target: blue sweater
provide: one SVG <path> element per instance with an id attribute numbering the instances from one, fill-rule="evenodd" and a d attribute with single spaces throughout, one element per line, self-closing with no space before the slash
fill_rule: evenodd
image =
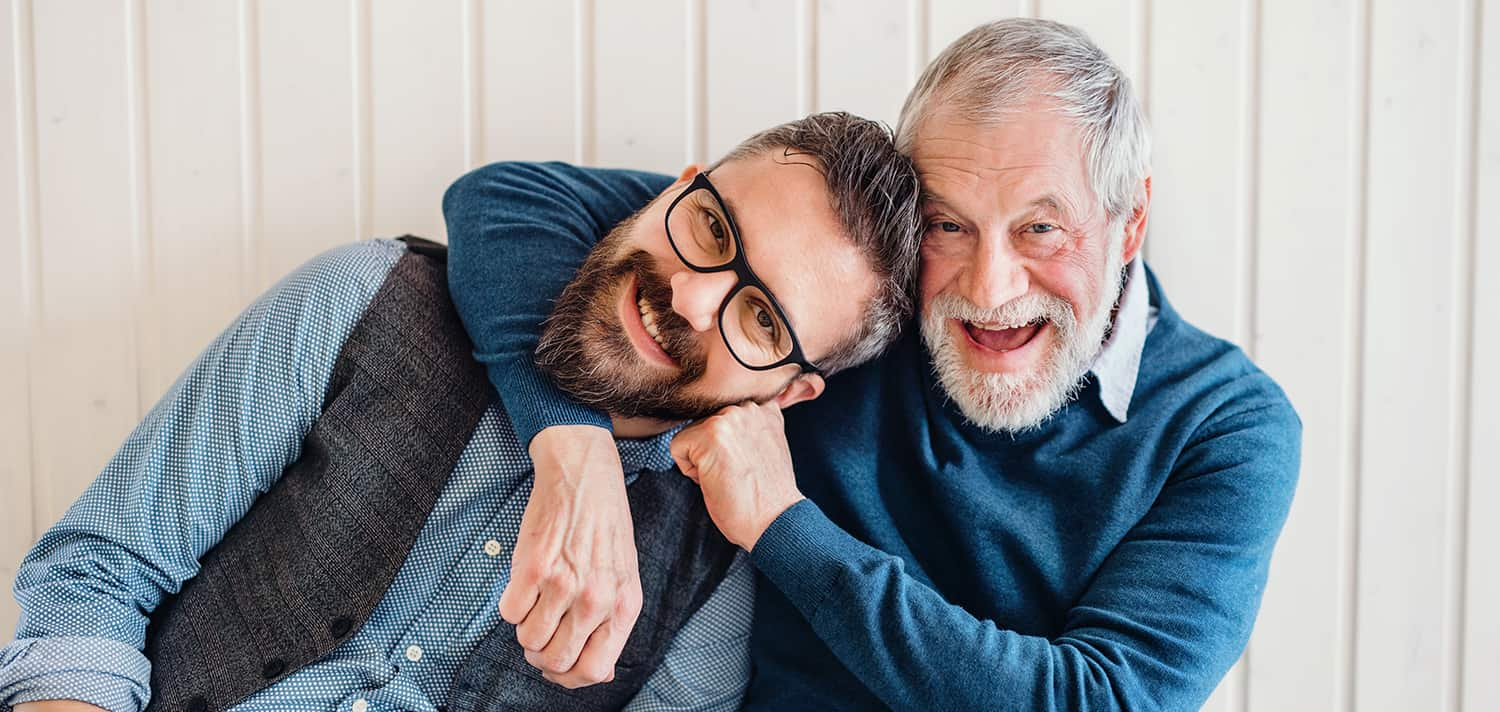
<path id="1" fill-rule="evenodd" d="M 1152 275 L 1149 295 L 1159 319 L 1146 340 L 1127 422 L 1118 422 L 1104 409 L 1095 381 L 1042 427 L 1022 435 L 988 433 L 967 424 L 936 383 L 915 328 L 884 358 L 831 379 L 822 398 L 786 411 L 786 425 L 803 501 L 780 516 L 757 543 L 751 557 L 761 575 L 751 651 L 757 668 L 746 706 L 776 710 L 843 708 L 1073 710 L 1197 709 L 1243 650 L 1257 611 L 1273 546 L 1289 508 L 1299 465 L 1300 422 L 1281 390 L 1237 348 L 1191 327 L 1174 311 Z M 460 179 L 445 197 L 453 297 L 510 411 L 529 410 L 523 440 L 549 424 L 605 421 L 541 389 L 528 360 L 548 304 L 595 239 L 670 183 L 667 177 L 549 165 L 495 164 Z"/>

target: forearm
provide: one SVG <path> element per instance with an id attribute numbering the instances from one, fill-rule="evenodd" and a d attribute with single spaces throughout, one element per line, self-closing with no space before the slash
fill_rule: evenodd
<path id="1" fill-rule="evenodd" d="M 142 654 L 150 613 L 198 572 L 198 561 L 299 455 L 302 438 L 318 415 L 337 353 L 401 249 L 391 243 L 371 242 L 327 253 L 273 287 L 208 347 L 154 407 L 66 514 L 39 539 L 18 568 L 14 593 L 21 609 L 16 640 L 0 660 L 0 703 L 93 695 L 88 701 L 116 710 L 135 709 L 146 700 L 150 666 Z"/>

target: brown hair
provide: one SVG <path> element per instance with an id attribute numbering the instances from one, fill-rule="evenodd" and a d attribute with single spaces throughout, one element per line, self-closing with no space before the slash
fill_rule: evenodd
<path id="1" fill-rule="evenodd" d="M 853 332 L 816 363 L 828 375 L 873 359 L 898 338 L 902 327 L 912 313 L 921 232 L 920 189 L 916 170 L 910 158 L 897 151 L 891 130 L 883 124 L 844 112 L 821 112 L 762 131 L 738 145 L 714 165 L 779 150 L 784 157 L 812 161 L 824 177 L 832 202 L 846 235 L 867 257 L 880 283 Z"/>

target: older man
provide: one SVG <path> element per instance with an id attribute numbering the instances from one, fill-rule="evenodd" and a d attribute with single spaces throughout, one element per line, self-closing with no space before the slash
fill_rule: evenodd
<path id="1" fill-rule="evenodd" d="M 527 661 L 543 663 L 558 652 L 522 650 L 538 619 L 514 628 L 499 620 L 496 605 L 533 483 L 533 467 L 515 433 L 533 396 L 508 388 L 497 405 L 446 292 L 441 247 L 420 241 L 371 241 L 332 250 L 273 287 L 206 350 L 141 424 L 93 484 L 24 559 L 15 582 L 22 613 L 16 641 L 0 650 L 0 709 L 33 712 L 73 710 L 315 710 L 415 712 L 541 709 L 727 710 L 738 707 L 747 679 L 752 576 L 743 556 L 712 527 L 695 486 L 672 472 L 669 440 L 675 424 L 747 399 L 784 406 L 817 398 L 828 375 L 883 351 L 909 313 L 919 224 L 917 175 L 884 126 L 846 114 L 826 112 L 752 136 L 707 173 L 691 166 L 674 182 L 621 171 L 595 175 L 636 195 L 649 183 L 652 198 L 623 206 L 607 187 L 576 176 L 529 174 L 527 195 L 592 186 L 591 201 L 619 215 L 553 309 L 546 339 L 550 373 L 576 396 L 608 412 L 617 440 L 603 444 L 631 475 L 628 493 L 645 587 L 568 674 L 541 676 Z M 587 213 L 514 226 L 593 228 Z"/>
<path id="2" fill-rule="evenodd" d="M 1150 205 L 1149 145 L 1142 113 L 1126 76 L 1079 31 L 1052 22 L 1017 19 L 980 26 L 953 43 L 927 69 L 903 109 L 897 138 L 915 161 L 926 191 L 920 325 L 883 358 L 833 385 L 819 402 L 783 417 L 773 403 L 736 405 L 677 434 L 672 451 L 685 473 L 700 483 L 709 513 L 728 539 L 747 550 L 761 575 L 752 645 L 756 671 L 747 706 L 768 709 L 1191 709 L 1199 707 L 1248 642 L 1273 546 L 1289 506 L 1299 465 L 1300 423 L 1280 389 L 1236 348 L 1185 323 L 1139 257 Z M 560 547 L 534 556 L 551 585 L 508 592 L 507 618 L 553 620 L 577 593 L 608 581 Z M 601 466 L 574 452 L 605 435 L 558 416 L 531 447 L 577 469 L 560 479 L 602 490 Z M 484 259 L 452 265 L 460 289 L 518 289 L 495 278 L 514 245 L 481 239 L 450 213 L 454 248 Z M 568 506 L 527 511 L 538 532 L 569 530 L 579 551 L 591 551 L 589 523 L 624 515 L 621 501 L 597 502 L 587 518 Z M 565 648 L 577 632 L 560 630 L 546 644 Z M 498 338 L 481 328 L 474 335 L 481 348 Z"/>

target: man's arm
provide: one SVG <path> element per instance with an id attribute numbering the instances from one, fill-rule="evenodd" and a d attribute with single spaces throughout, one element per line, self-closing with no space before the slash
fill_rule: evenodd
<path id="1" fill-rule="evenodd" d="M 671 182 L 671 177 L 636 171 L 582 168 L 561 163 L 501 162 L 481 167 L 458 179 L 444 194 L 443 205 L 449 244 L 448 275 L 453 302 L 475 346 L 475 357 L 483 363 L 508 413 L 519 441 L 527 447 L 537 434 L 552 426 L 590 425 L 609 430 L 608 416 L 574 403 L 539 372 L 532 361 L 543 323 L 555 300 L 605 233 L 645 205 Z"/>
<path id="2" fill-rule="evenodd" d="M 0 650 L 0 706 L 44 700 L 76 700 L 118 712 L 143 708 L 149 700 L 150 663 L 142 654 L 149 613 L 198 572 L 198 561 L 299 456 L 302 439 L 321 411 L 324 392 L 340 348 L 402 249 L 396 243 L 372 242 L 340 248 L 315 259 L 271 289 L 235 321 L 196 360 L 148 414 L 92 484 L 23 559 L 16 578 L 15 593 L 21 609 L 16 641 Z"/>
<path id="3" fill-rule="evenodd" d="M 1289 507 L 1299 464 L 1300 423 L 1285 400 L 1247 404 L 1206 424 L 1183 454 L 1157 501 L 1106 560 L 1054 639 L 1008 631 L 1004 621 L 981 620 L 904 571 L 904 562 L 855 539 L 796 492 L 778 410 L 755 404 L 733 406 L 678 433 L 672 448 L 684 472 L 701 484 L 711 516 L 729 540 L 751 550 L 753 562 L 798 610 L 842 663 L 886 704 L 898 709 L 1130 710 L 1139 709 L 1197 709 L 1243 649 L 1253 625 L 1274 544 Z"/>
<path id="4" fill-rule="evenodd" d="M 512 561 L 512 575 L 500 602 L 500 616 L 517 626 L 517 637 L 531 662 L 555 682 L 574 687 L 607 680 L 640 610 L 639 574 L 622 470 L 605 415 L 573 403 L 535 369 L 533 354 L 552 304 L 603 234 L 643 206 L 671 182 L 669 177 L 631 171 L 580 168 L 564 164 L 498 163 L 475 170 L 456 181 L 445 194 L 443 204 L 450 246 L 449 283 L 453 300 L 522 443 L 528 446 L 536 476 Z"/>

